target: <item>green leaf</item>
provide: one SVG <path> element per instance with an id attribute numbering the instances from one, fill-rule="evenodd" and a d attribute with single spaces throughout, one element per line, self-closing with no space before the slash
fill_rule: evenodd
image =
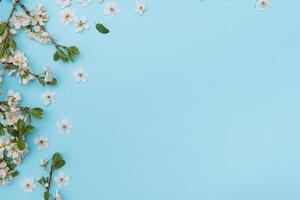
<path id="1" fill-rule="evenodd" d="M 19 119 L 16 125 L 17 126 L 17 130 L 19 133 L 19 135 L 23 135 L 24 130 L 25 126 L 25 122 L 23 120 Z"/>
<path id="2" fill-rule="evenodd" d="M 79 49 L 75 46 L 69 46 L 71 47 L 67 47 L 66 50 L 69 58 L 73 63 L 74 57 L 76 57 L 78 54 L 79 56 Z"/>
<path id="3" fill-rule="evenodd" d="M 103 34 L 106 34 L 110 32 L 109 29 L 106 28 L 103 24 L 99 23 L 97 23 L 96 25 L 96 29 L 99 30 L 97 31 Z"/>
<path id="4" fill-rule="evenodd" d="M 0 138 L 2 135 L 3 137 L 5 133 L 4 129 L 4 126 L 1 122 L 0 124 Z"/>
<path id="5" fill-rule="evenodd" d="M 23 138 L 18 138 L 17 145 L 18 149 L 22 151 L 23 150 L 25 149 L 26 145 L 26 144 Z"/>
<path id="6" fill-rule="evenodd" d="M 49 200 L 50 195 L 49 192 L 45 191 L 47 192 L 44 192 L 44 200 Z"/>
<path id="7" fill-rule="evenodd" d="M 24 136 L 27 135 L 34 130 L 34 127 L 31 125 L 27 125 L 25 129 L 24 130 L 23 134 Z"/>
<path id="8" fill-rule="evenodd" d="M 12 38 L 10 38 L 9 41 L 9 46 L 14 49 L 16 49 L 16 43 L 14 39 Z"/>
<path id="9" fill-rule="evenodd" d="M 32 116 L 38 119 L 41 119 L 43 114 L 43 110 L 40 108 L 34 108 L 30 110 L 32 111 L 31 112 Z"/>
<path id="10" fill-rule="evenodd" d="M 58 54 L 58 51 L 56 51 L 53 56 L 53 60 L 56 61 L 58 61 L 60 58 Z"/>
<path id="11" fill-rule="evenodd" d="M 52 77 L 52 81 L 46 83 L 53 86 L 57 84 L 57 79 L 53 78 Z"/>
<path id="12" fill-rule="evenodd" d="M 45 80 L 43 79 L 45 78 L 40 77 L 38 78 L 37 79 L 41 85 L 45 86 L 46 84 Z"/>
<path id="13" fill-rule="evenodd" d="M 63 51 L 59 49 L 58 51 L 57 49 L 57 54 L 59 57 L 63 62 L 67 62 L 69 59 L 67 55 L 66 55 L 64 51 L 63 53 Z"/>
<path id="14" fill-rule="evenodd" d="M 18 137 L 19 135 L 18 131 L 13 128 L 11 128 L 7 127 L 7 131 L 10 135 L 14 137 Z"/>
<path id="15" fill-rule="evenodd" d="M 7 24 L 5 23 L 0 23 L 0 35 L 2 35 L 5 31 L 7 27 Z"/>
<path id="16" fill-rule="evenodd" d="M 13 171 L 15 172 L 11 173 L 11 176 L 14 177 L 18 176 L 19 174 L 19 172 L 17 171 Z"/>
<path id="17" fill-rule="evenodd" d="M 62 157 L 60 153 L 55 153 L 52 157 L 51 168 L 54 169 L 58 169 L 65 165 L 65 162 Z"/>
<path id="18" fill-rule="evenodd" d="M 3 42 L 1 45 L 0 43 L 0 58 L 3 58 L 4 57 L 6 52 L 5 45 Z"/>

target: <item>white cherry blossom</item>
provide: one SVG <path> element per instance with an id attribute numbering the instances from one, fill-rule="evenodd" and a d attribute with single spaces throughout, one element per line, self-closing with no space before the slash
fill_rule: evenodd
<path id="1" fill-rule="evenodd" d="M 76 27 L 75 31 L 77 32 L 80 32 L 84 30 L 85 29 L 89 29 L 89 24 L 87 23 L 87 19 L 86 17 L 82 17 L 80 18 L 76 18 L 75 21 Z"/>
<path id="2" fill-rule="evenodd" d="M 115 2 L 108 2 L 110 3 L 106 3 L 104 11 L 104 15 L 108 16 L 113 17 L 118 13 L 120 12 L 120 10 L 117 3 Z"/>
<path id="3" fill-rule="evenodd" d="M 256 3 L 256 7 L 262 11 L 263 11 L 268 8 L 270 7 L 270 5 L 269 0 L 257 0 Z"/>
<path id="4" fill-rule="evenodd" d="M 25 178 L 21 183 L 22 184 L 20 184 L 24 192 L 33 192 L 34 187 L 35 189 L 35 184 L 33 179 L 29 178 Z"/>
<path id="5" fill-rule="evenodd" d="M 75 11 L 68 8 L 63 9 L 60 13 L 60 17 L 62 22 L 66 25 L 68 25 L 73 22 L 76 16 L 76 15 Z"/>
<path id="6" fill-rule="evenodd" d="M 73 126 L 73 123 L 68 119 L 66 118 L 62 120 L 57 122 L 56 125 L 58 129 L 61 134 L 66 134 L 70 133 Z"/>
<path id="7" fill-rule="evenodd" d="M 44 136 L 45 135 L 40 135 L 39 137 L 34 140 L 34 144 L 35 144 L 37 145 L 39 150 L 40 150 L 44 149 L 48 147 L 48 137 Z"/>
<path id="8" fill-rule="evenodd" d="M 83 83 L 87 82 L 88 78 L 88 76 L 87 72 L 85 72 L 84 68 L 80 67 L 74 71 L 73 74 L 75 81 L 79 83 L 81 82 Z"/>
<path id="9" fill-rule="evenodd" d="M 56 4 L 62 7 L 63 8 L 64 8 L 70 5 L 71 1 L 69 0 L 56 0 Z"/>
<path id="10" fill-rule="evenodd" d="M 88 4 L 92 3 L 92 0 L 78 0 L 76 1 L 84 7 L 88 6 Z"/>
<path id="11" fill-rule="evenodd" d="M 51 103 L 55 103 L 56 99 L 55 100 L 56 93 L 51 91 L 47 91 L 43 93 L 41 97 L 42 100 L 44 105 L 49 105 Z"/>
<path id="12" fill-rule="evenodd" d="M 135 10 L 139 15 L 143 15 L 146 9 L 146 4 L 145 3 L 141 1 L 137 1 L 136 5 Z"/>
<path id="13" fill-rule="evenodd" d="M 69 185 L 70 178 L 71 177 L 66 175 L 62 172 L 60 172 L 55 178 L 56 184 L 57 182 L 58 187 Z"/>

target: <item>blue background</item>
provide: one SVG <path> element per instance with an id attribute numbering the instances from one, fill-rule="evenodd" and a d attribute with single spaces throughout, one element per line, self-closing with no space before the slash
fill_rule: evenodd
<path id="1" fill-rule="evenodd" d="M 113 19 L 103 16 L 103 4 L 91 4 L 86 9 L 74 2 L 71 7 L 77 10 L 77 16 L 87 16 L 90 23 L 101 22 L 111 29 L 111 34 L 101 35 L 93 28 L 81 34 L 74 33 L 74 25 L 64 26 L 57 15 L 60 9 L 53 1 L 33 0 L 25 3 L 32 7 L 40 1 L 45 5 L 50 15 L 48 28 L 63 44 L 76 44 L 83 53 L 75 63 L 65 65 L 51 61 L 54 48 L 26 40 L 24 33 L 18 35 L 19 48 L 25 52 L 35 70 L 40 72 L 45 65 L 51 66 L 60 83 L 53 89 L 57 94 L 57 103 L 45 108 L 45 119 L 34 123 L 37 129 L 28 139 L 31 151 L 19 168 L 21 174 L 12 185 L 0 187 L 0 200 L 35 200 L 43 198 L 41 189 L 37 189 L 32 193 L 23 193 L 18 183 L 25 177 L 37 177 L 43 172 L 39 167 L 39 159 L 60 150 L 68 161 L 63 171 L 72 177 L 70 185 L 62 188 L 65 199 L 78 200 L 90 199 L 117 200 L 250 200 L 294 200 L 300 198 L 300 122 L 300 75 L 299 48 L 300 22 L 299 1 L 293 0 L 285 1 L 271 0 L 272 7 L 263 13 L 254 7 L 255 0 L 240 1 L 230 0 L 148 1 L 148 11 L 141 17 L 134 13 L 135 0 L 117 1 L 122 11 Z M 4 90 L 12 88 L 23 93 L 23 105 L 43 106 L 40 97 L 46 89 L 34 84 L 18 86 L 15 79 L 6 78 Z M 68 116 L 75 124 L 70 135 L 60 135 L 55 126 L 56 121 Z M 89 82 L 85 84 L 76 84 L 71 73 L 79 66 L 83 66 L 89 74 Z M 49 149 L 39 152 L 32 141 L 42 132 L 49 137 Z M 1 3 L 1 12 L 8 7 L 7 1 Z"/>

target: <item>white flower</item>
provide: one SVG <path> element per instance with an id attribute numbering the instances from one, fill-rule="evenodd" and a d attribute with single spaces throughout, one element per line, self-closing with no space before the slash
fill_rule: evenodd
<path id="1" fill-rule="evenodd" d="M 270 5 L 269 0 L 257 0 L 256 3 L 256 7 L 262 11 L 263 11 L 268 8 L 270 7 Z"/>
<path id="2" fill-rule="evenodd" d="M 41 167 L 45 167 L 47 165 L 48 161 L 48 159 L 46 158 L 41 158 L 40 161 L 40 165 Z"/>
<path id="3" fill-rule="evenodd" d="M 110 16 L 111 17 L 115 16 L 119 11 L 120 13 L 120 11 L 116 2 L 109 2 L 111 3 L 106 3 L 104 11 L 104 15 Z"/>
<path id="4" fill-rule="evenodd" d="M 49 105 L 52 101 L 54 104 L 56 100 L 55 97 L 56 96 L 55 92 L 47 91 L 43 93 L 41 97 L 42 100 L 44 105 Z"/>
<path id="5" fill-rule="evenodd" d="M 89 29 L 89 25 L 87 23 L 87 19 L 84 17 L 80 18 L 76 18 L 75 21 L 76 27 L 75 31 L 78 32 L 80 32 L 85 29 Z"/>
<path id="6" fill-rule="evenodd" d="M 60 17 L 62 22 L 66 25 L 70 24 L 75 18 L 75 11 L 68 8 L 64 9 L 60 12 Z"/>
<path id="7" fill-rule="evenodd" d="M 45 75 L 44 80 L 47 84 L 48 83 L 53 81 L 53 76 L 52 78 L 51 72 L 49 67 L 44 67 L 44 73 Z"/>
<path id="8" fill-rule="evenodd" d="M 62 7 L 63 8 L 64 8 L 70 5 L 71 1 L 69 0 L 56 0 L 56 4 Z"/>
<path id="9" fill-rule="evenodd" d="M 67 186 L 65 185 L 69 185 L 70 177 L 66 175 L 62 172 L 61 171 L 58 175 L 58 176 L 55 177 L 55 180 L 59 188 L 60 187 L 64 185 Z"/>
<path id="10" fill-rule="evenodd" d="M 82 67 L 79 67 L 78 69 L 73 72 L 74 79 L 78 82 L 82 82 L 83 83 L 87 82 L 88 76 L 88 75 Z"/>
<path id="11" fill-rule="evenodd" d="M 88 4 L 92 3 L 92 0 L 78 0 L 76 1 L 80 4 L 82 4 L 82 6 L 86 7 Z"/>
<path id="12" fill-rule="evenodd" d="M 20 93 L 16 92 L 11 89 L 8 91 L 8 93 L 7 100 L 10 106 L 11 105 L 14 103 L 18 103 L 21 99 L 21 97 Z"/>
<path id="13" fill-rule="evenodd" d="M 73 123 L 68 119 L 66 118 L 62 120 L 57 122 L 56 125 L 60 133 L 65 134 L 67 134 L 71 132 L 71 128 L 73 127 Z"/>
<path id="14" fill-rule="evenodd" d="M 24 13 L 20 12 L 16 12 L 16 13 L 10 20 L 11 24 L 13 25 L 15 29 L 19 29 L 20 27 L 24 27 L 29 25 L 30 23 L 30 17 L 28 16 Z"/>
<path id="15" fill-rule="evenodd" d="M 27 66 L 27 59 L 24 54 L 23 52 L 17 51 L 14 53 L 13 59 L 12 57 L 12 61 L 14 65 L 22 67 L 23 66 Z"/>
<path id="16" fill-rule="evenodd" d="M 58 191 L 56 191 L 54 195 L 54 200 L 63 200 L 61 193 Z"/>
<path id="17" fill-rule="evenodd" d="M 43 26 L 44 24 L 44 22 L 48 21 L 49 17 L 44 8 L 42 4 L 38 4 L 34 10 L 30 13 L 31 21 L 31 23 L 33 26 L 38 25 Z"/>
<path id="18" fill-rule="evenodd" d="M 146 4 L 145 3 L 141 1 L 137 1 L 135 10 L 139 15 L 143 15 L 146 9 Z"/>
<path id="19" fill-rule="evenodd" d="M 5 120 L 4 122 L 5 124 L 10 126 L 16 124 L 21 117 L 17 111 L 9 111 L 11 112 L 6 112 L 5 115 Z"/>
<path id="20" fill-rule="evenodd" d="M 29 178 L 26 178 L 21 182 L 21 186 L 24 192 L 33 192 L 33 190 L 35 187 L 34 180 Z"/>
<path id="21" fill-rule="evenodd" d="M 42 135 L 40 136 L 34 140 L 34 144 L 35 144 L 37 145 L 39 150 L 40 150 L 44 149 L 48 147 L 48 137 Z"/>

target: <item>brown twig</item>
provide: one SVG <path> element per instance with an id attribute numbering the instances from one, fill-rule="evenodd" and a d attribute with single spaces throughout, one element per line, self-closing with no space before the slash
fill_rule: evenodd
<path id="1" fill-rule="evenodd" d="M 11 11 L 7 20 L 6 19 L 7 22 L 7 24 L 13 15 L 16 9 L 17 4 L 18 0 L 17 0 L 13 2 L 13 6 Z"/>

